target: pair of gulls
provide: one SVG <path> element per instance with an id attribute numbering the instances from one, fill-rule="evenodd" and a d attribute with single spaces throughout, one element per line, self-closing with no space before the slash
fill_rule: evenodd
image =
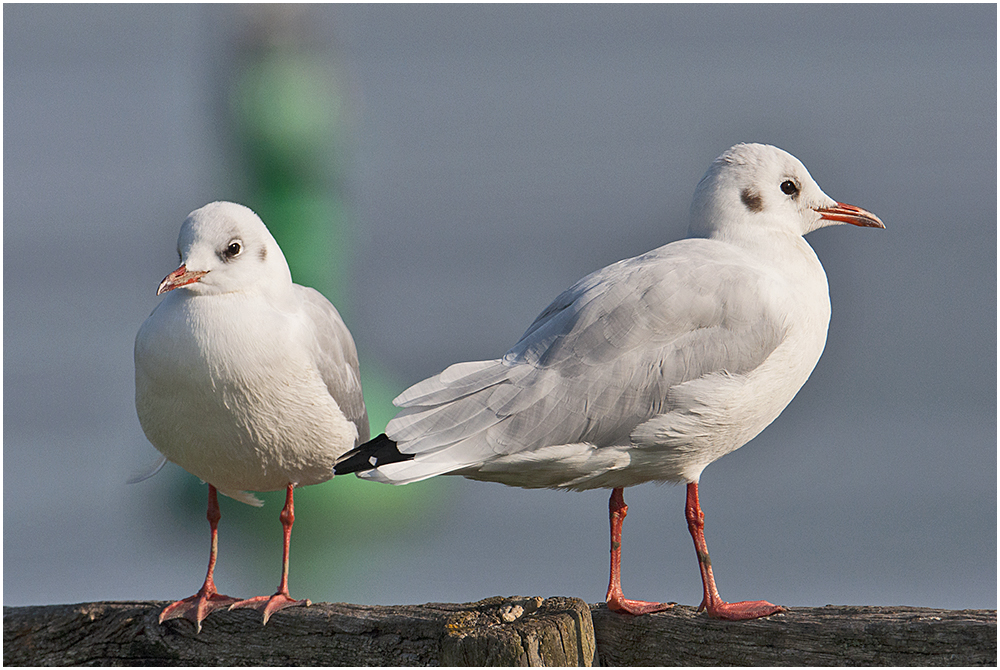
<path id="1" fill-rule="evenodd" d="M 705 588 L 701 607 L 712 617 L 735 620 L 768 616 L 784 609 L 765 601 L 726 603 L 718 594 L 709 560 L 698 496 L 698 478 L 709 463 L 749 442 L 780 414 L 809 376 L 824 348 L 831 312 L 824 268 L 802 235 L 838 223 L 885 228 L 874 214 L 827 197 L 797 158 L 773 146 L 740 143 L 715 160 L 695 190 L 687 238 L 598 270 L 560 294 L 501 359 L 456 364 L 404 391 L 393 403 L 402 408 L 383 434 L 370 441 L 355 343 L 335 308 L 316 290 L 294 284 L 281 250 L 260 219 L 245 206 L 217 201 L 191 213 L 182 225 L 178 243 L 181 266 L 162 281 L 157 293 L 167 295 L 140 328 L 135 344 L 136 408 L 144 433 L 163 456 L 207 482 L 211 548 L 207 576 L 199 593 L 165 607 L 159 621 L 182 617 L 196 624 L 218 608 L 255 608 L 267 618 L 284 607 L 310 604 L 290 597 L 287 582 L 294 489 L 350 472 L 371 480 L 401 485 L 446 473 L 527 488 L 610 489 L 611 571 L 606 600 L 611 610 L 633 614 L 657 613 L 672 604 L 625 599 L 620 582 L 621 531 L 627 510 L 622 489 L 648 481 L 687 483 L 686 514 Z M 287 490 L 280 518 L 284 529 L 283 573 L 276 594 L 242 600 L 219 594 L 213 582 L 219 514 L 217 491 L 251 505 L 261 504 L 249 491 Z"/>

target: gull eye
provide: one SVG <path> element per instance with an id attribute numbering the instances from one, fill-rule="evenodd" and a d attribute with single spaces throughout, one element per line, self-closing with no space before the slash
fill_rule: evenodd
<path id="1" fill-rule="evenodd" d="M 783 193 L 789 196 L 793 196 L 797 194 L 799 190 L 798 185 L 794 181 L 790 180 L 785 180 L 780 184 L 780 188 Z"/>
<path id="2" fill-rule="evenodd" d="M 231 260 L 236 257 L 242 252 L 243 248 L 242 242 L 239 240 L 232 240 L 222 254 L 226 260 Z"/>

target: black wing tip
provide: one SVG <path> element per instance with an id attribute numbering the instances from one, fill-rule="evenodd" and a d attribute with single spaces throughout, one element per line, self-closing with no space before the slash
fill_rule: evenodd
<path id="1" fill-rule="evenodd" d="M 398 450 L 396 442 L 388 438 L 386 434 L 382 433 L 373 439 L 346 453 L 334 464 L 334 475 L 340 475 L 368 471 L 387 464 L 406 461 L 413 459 L 414 454 L 403 454 Z"/>

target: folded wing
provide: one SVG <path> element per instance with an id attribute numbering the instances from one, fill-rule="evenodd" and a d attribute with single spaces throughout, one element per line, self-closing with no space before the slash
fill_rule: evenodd
<path id="1" fill-rule="evenodd" d="M 355 446 L 369 440 L 369 422 L 362 392 L 357 351 L 352 336 L 334 306 L 321 294 L 313 288 L 294 285 L 302 300 L 303 307 L 315 326 L 313 330 L 316 339 L 317 367 L 329 392 L 347 418 L 358 427 L 358 439 Z"/>
<path id="2" fill-rule="evenodd" d="M 777 281 L 740 251 L 713 241 L 700 239 L 681 241 L 607 267 L 588 276 L 560 295 L 545 309 L 501 360 L 459 363 L 403 392 L 394 402 L 404 409 L 389 423 L 386 433 L 411 460 L 388 464 L 368 476 L 399 484 L 445 473 L 473 469 L 500 458 L 559 445 L 588 444 L 598 448 L 630 444 L 632 430 L 653 417 L 676 411 L 683 395 L 671 391 L 686 382 L 714 375 L 720 378 L 745 375 L 760 365 L 781 342 L 786 330 L 779 301 L 787 293 L 764 285 Z"/>

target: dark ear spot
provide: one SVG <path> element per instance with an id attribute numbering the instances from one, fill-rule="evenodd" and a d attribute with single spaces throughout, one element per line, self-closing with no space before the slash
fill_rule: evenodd
<path id="1" fill-rule="evenodd" d="M 262 262 L 266 260 L 267 254 L 267 250 L 266 246 L 261 246 L 259 253 L 259 257 L 261 261 Z"/>
<path id="2" fill-rule="evenodd" d="M 759 212 L 763 210 L 763 201 L 761 195 L 748 187 L 741 192 L 741 200 L 748 209 L 754 212 Z"/>

